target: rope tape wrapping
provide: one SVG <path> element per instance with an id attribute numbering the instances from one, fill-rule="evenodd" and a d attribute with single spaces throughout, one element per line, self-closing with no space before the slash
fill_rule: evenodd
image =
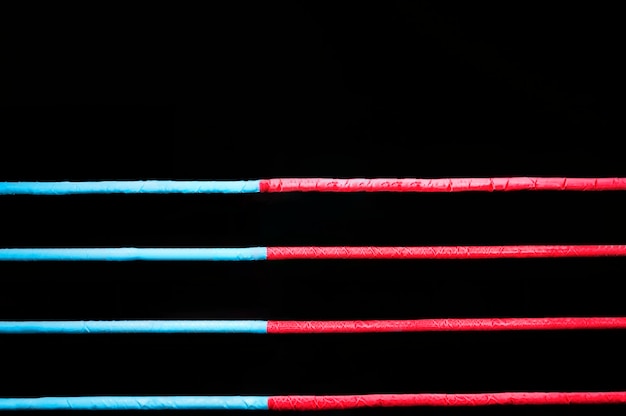
<path id="1" fill-rule="evenodd" d="M 197 194 L 202 193 L 260 193 L 259 180 L 239 181 L 183 181 L 161 180 L 149 180 L 147 181 L 110 181 L 74 182 L 0 182 L 0 195 L 14 195 L 18 194 L 41 195 L 99 194 L 112 194 L 116 193 L 137 194 L 160 194 L 183 193 Z"/>
<path id="2" fill-rule="evenodd" d="M 0 260 L 21 261 L 144 261 L 253 261 L 266 259 L 266 247 L 228 248 L 149 248 L 119 247 L 117 248 L 14 248 L 0 249 Z"/>
<path id="3" fill-rule="evenodd" d="M 261 396 L 91 396 L 83 397 L 51 397 L 29 398 L 0 398 L 0 410 L 268 410 L 268 398 Z"/>
<path id="4" fill-rule="evenodd" d="M 392 332 L 433 332 L 456 331 L 496 331 L 519 330 L 557 330 L 626 329 L 626 318 L 618 317 L 585 318 L 573 317 L 565 317 L 563 318 L 492 318 L 470 319 L 432 319 L 410 320 L 378 320 L 356 321 L 268 321 L 267 330 L 268 334 L 293 333 L 307 334 L 316 333 L 369 333 Z"/>
<path id="5" fill-rule="evenodd" d="M 541 258 L 574 257 L 617 256 L 626 256 L 626 245 L 520 245 L 516 246 L 442 246 L 420 247 L 330 247 L 267 247 L 267 260 L 310 259 L 482 259 L 505 258 Z"/>
<path id="6" fill-rule="evenodd" d="M 331 410 L 350 409 L 368 407 L 396 407 L 419 406 L 478 406 L 501 405 L 559 405 L 582 404 L 626 404 L 626 392 L 513 392 L 508 393 L 452 394 L 381 394 L 334 396 L 280 396 L 270 397 L 268 404 L 270 410 L 295 410 L 299 411 L 316 410 Z"/>
<path id="7" fill-rule="evenodd" d="M 260 180 L 260 192 L 292 192 L 296 191 L 307 192 L 313 191 L 320 192 L 450 192 L 473 191 L 536 191 L 541 190 L 572 191 L 595 191 L 626 190 L 626 178 L 575 178 L 553 177 L 504 177 L 500 178 L 468 178 L 422 179 L 407 178 L 399 179 L 327 179 L 319 178 L 293 178 Z"/>
<path id="8" fill-rule="evenodd" d="M 267 321 L 261 320 L 122 320 L 118 321 L 0 321 L 0 333 L 13 334 L 96 334 L 149 333 L 239 333 L 267 333 Z"/>

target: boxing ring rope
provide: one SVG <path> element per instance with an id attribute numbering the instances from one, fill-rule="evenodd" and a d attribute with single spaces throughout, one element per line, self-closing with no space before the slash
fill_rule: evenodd
<path id="1" fill-rule="evenodd" d="M 101 194 L 125 193 L 138 194 L 197 193 L 201 194 L 222 193 L 268 193 L 291 192 L 430 192 L 495 191 L 621 191 L 626 190 L 626 178 L 575 178 L 553 177 L 499 177 L 497 178 L 460 178 L 426 179 L 409 178 L 391 179 L 382 178 L 370 179 L 353 178 L 345 179 L 310 178 L 295 178 L 225 181 L 182 181 L 160 180 L 135 181 L 49 182 L 0 182 L 0 195 L 30 194 L 35 195 Z"/>
<path id="2" fill-rule="evenodd" d="M 557 317 L 553 318 L 479 318 L 457 319 L 382 320 L 311 321 L 241 320 L 137 320 L 115 321 L 0 321 L 0 334 L 98 334 L 143 333 L 229 333 L 268 334 L 313 334 L 336 333 L 350 334 L 359 333 L 418 332 L 494 331 L 547 330 L 593 330 L 626 329 L 626 317 Z"/>
<path id="3" fill-rule="evenodd" d="M 294 410 L 300 411 L 353 409 L 371 407 L 397 407 L 420 406 L 457 407 L 506 405 L 561 405 L 622 404 L 626 403 L 626 391 L 614 392 L 513 392 L 462 394 L 381 394 L 322 396 L 160 396 L 112 396 L 17 398 L 0 399 L 0 410 L 227 410 L 273 410 L 277 411 Z"/>
<path id="4" fill-rule="evenodd" d="M 283 260 L 366 259 L 379 260 L 402 259 L 406 260 L 415 259 L 502 259 L 525 258 L 558 258 L 626 256 L 626 245 L 516 245 L 514 246 L 444 246 L 398 247 L 346 246 L 318 247 L 314 246 L 302 247 L 256 247 L 234 248 L 138 248 L 132 247 L 110 248 L 10 248 L 0 249 L 0 261 L 190 261 L 238 261 Z"/>
<path id="5" fill-rule="evenodd" d="M 230 181 L 159 181 L 35 182 L 0 182 L 0 195 L 60 195 L 83 194 L 160 194 L 181 193 L 198 194 L 231 193 L 238 194 L 292 192 L 390 192 L 543 191 L 626 191 L 626 178 L 507 177 L 502 178 L 394 179 L 354 179 L 297 178 Z M 626 391 L 608 392 L 504 392 L 461 394 L 373 394 L 330 396 L 109 396 L 73 397 L 0 398 L 0 410 L 178 410 L 191 409 L 258 410 L 325 410 L 370 407 L 605 404 L 626 404 Z M 0 334 L 226 333 L 278 334 L 369 333 L 471 331 L 586 330 L 626 330 L 626 317 L 553 317 L 549 318 L 500 318 L 334 321 L 196 320 L 78 321 L 0 321 Z M 626 245 L 512 245 L 506 246 L 348 247 L 313 247 L 173 248 L 0 248 L 0 261 L 180 261 L 236 261 L 334 259 L 482 259 L 590 257 L 626 256 Z"/>

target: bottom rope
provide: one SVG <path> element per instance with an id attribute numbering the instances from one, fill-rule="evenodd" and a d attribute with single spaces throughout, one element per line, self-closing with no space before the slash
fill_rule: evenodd
<path id="1" fill-rule="evenodd" d="M 461 394 L 383 394 L 324 396 L 135 396 L 52 397 L 30 398 L 0 398 L 0 410 L 226 410 L 335 410 L 368 407 L 385 407 L 438 406 L 442 407 L 506 405 L 575 405 L 626 404 L 626 390 L 615 392 L 516 392 Z"/>
<path id="2" fill-rule="evenodd" d="M 371 333 L 398 332 L 487 331 L 533 330 L 608 330 L 626 329 L 626 317 L 554 317 L 552 318 L 481 318 L 447 319 L 337 321 L 310 321 L 218 320 L 137 320 L 115 321 L 0 321 L 0 334 L 95 334 L 136 333 L 237 333 L 274 334 Z"/>

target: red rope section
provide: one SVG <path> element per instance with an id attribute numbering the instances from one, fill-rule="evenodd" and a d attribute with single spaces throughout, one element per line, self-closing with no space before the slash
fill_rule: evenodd
<path id="1" fill-rule="evenodd" d="M 540 258 L 573 257 L 624 256 L 626 252 L 626 245 L 516 245 L 514 246 L 434 246 L 412 247 L 380 247 L 358 246 L 348 247 L 344 246 L 322 247 L 307 246 L 303 247 L 267 247 L 267 260 L 310 259 L 482 259 L 505 258 Z"/>
<path id="2" fill-rule="evenodd" d="M 270 397 L 268 403 L 269 410 L 295 410 L 299 411 L 312 410 L 326 410 L 349 409 L 367 407 L 396 407 L 419 406 L 478 406 L 501 405 L 561 405 L 584 404 L 626 404 L 626 390 L 616 392 L 512 392 L 468 394 L 380 394 L 333 396 L 278 396 Z"/>
<path id="3" fill-rule="evenodd" d="M 352 333 L 413 332 L 475 331 L 539 330 L 575 330 L 626 329 L 626 317 L 560 317 L 556 318 L 493 318 L 449 319 L 392 320 L 340 321 L 268 321 L 267 328 L 267 334 Z"/>
<path id="4" fill-rule="evenodd" d="M 298 178 L 268 179 L 260 181 L 260 192 L 309 192 L 313 191 L 322 192 L 450 192 L 473 191 L 519 191 L 526 190 L 531 191 L 544 190 L 567 191 L 605 191 L 626 190 L 626 178 L 575 178 L 553 177 L 503 177 L 499 178 L 467 178 L 421 179 L 410 178 L 394 179 L 385 178 L 375 179 L 356 179 Z"/>

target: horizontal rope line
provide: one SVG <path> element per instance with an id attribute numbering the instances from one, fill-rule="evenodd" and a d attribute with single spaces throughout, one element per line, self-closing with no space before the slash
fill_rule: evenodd
<path id="1" fill-rule="evenodd" d="M 228 181 L 185 181 L 167 180 L 119 181 L 5 182 L 0 182 L 0 195 L 16 195 L 20 194 L 43 195 L 97 194 L 129 193 L 142 194 L 198 193 L 202 194 L 219 193 L 299 192 L 449 192 L 482 191 L 488 192 L 501 191 L 539 191 L 543 190 L 562 191 L 615 191 L 626 190 L 626 178 L 577 178 L 555 177 L 497 177 L 495 178 L 452 178 L 430 179 L 408 178 L 351 178 L 347 179 L 319 178 L 287 178 Z"/>
<path id="2" fill-rule="evenodd" d="M 132 247 L 110 248 L 6 248 L 0 249 L 0 261 L 190 261 L 243 261 L 266 260 L 353 259 L 355 260 L 372 259 L 499 259 L 526 258 L 559 258 L 621 256 L 626 256 L 626 245 L 514 245 L 510 246 L 427 246 L 405 247 L 346 246 L 258 247 L 230 248 L 136 248 Z"/>
<path id="3" fill-rule="evenodd" d="M 487 318 L 453 319 L 385 320 L 308 321 L 242 320 L 219 321 L 207 320 L 137 320 L 115 321 L 0 321 L 0 334 L 93 334 L 136 333 L 241 333 L 274 334 L 371 333 L 400 332 L 434 332 L 479 331 L 544 330 L 593 330 L 626 329 L 626 317 L 558 317 L 554 318 Z"/>
<path id="4" fill-rule="evenodd" d="M 20 398 L 0 398 L 0 410 L 194 410 L 294 410 L 298 411 L 317 410 L 335 410 L 371 407 L 399 407 L 422 406 L 455 407 L 464 406 L 517 405 L 578 405 L 621 404 L 626 403 L 626 391 L 616 391 L 614 392 L 515 392 L 456 394 L 379 394 L 320 396 L 141 396 L 99 396 Z"/>

